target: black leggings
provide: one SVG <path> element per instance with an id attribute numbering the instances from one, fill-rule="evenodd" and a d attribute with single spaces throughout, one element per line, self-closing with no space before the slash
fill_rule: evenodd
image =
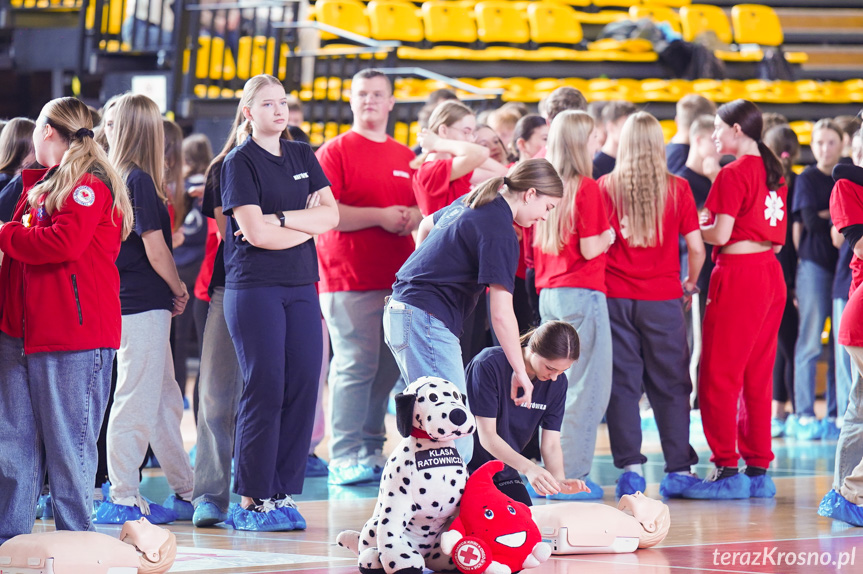
<path id="1" fill-rule="evenodd" d="M 784 402 L 791 401 L 793 408 L 794 394 L 794 368 L 795 346 L 798 334 L 799 320 L 798 311 L 793 302 L 793 293 L 789 290 L 778 334 L 777 350 L 773 373 L 773 401 Z"/>

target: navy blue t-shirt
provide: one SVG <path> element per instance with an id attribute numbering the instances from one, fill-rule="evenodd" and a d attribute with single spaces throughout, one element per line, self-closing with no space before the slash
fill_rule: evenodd
<path id="1" fill-rule="evenodd" d="M 318 263 L 314 241 L 311 239 L 293 248 L 282 250 L 268 250 L 255 247 L 233 235 L 239 228 L 236 221 L 232 216 L 233 208 L 244 205 L 259 205 L 264 215 L 280 211 L 304 210 L 309 195 L 330 185 L 309 145 L 281 139 L 281 156 L 275 156 L 262 148 L 250 137 L 226 156 L 221 172 L 221 196 L 224 214 L 228 216 L 224 255 L 226 274 L 226 287 L 234 289 L 255 287 L 308 285 L 318 281 Z"/>
<path id="2" fill-rule="evenodd" d="M 534 379 L 531 408 L 516 406 L 510 396 L 512 369 L 501 346 L 483 349 L 468 365 L 465 372 L 469 407 L 472 413 L 476 416 L 496 419 L 497 434 L 518 453 L 523 450 L 539 427 L 552 431 L 560 431 L 564 414 L 568 382 L 565 374 L 559 375 L 556 381 L 545 381 Z M 472 459 L 467 466 L 471 473 L 487 461 L 495 459 L 481 445 L 478 434 L 474 434 L 474 451 Z M 514 468 L 507 467 L 495 476 L 496 481 L 519 477 Z"/>
<path id="3" fill-rule="evenodd" d="M 23 183 L 22 176 L 19 174 L 11 178 L 8 174 L 0 173 L 0 221 L 6 222 L 10 221 L 14 214 L 14 212 L 23 190 Z"/>
<path id="4" fill-rule="evenodd" d="M 147 256 L 142 237 L 145 232 L 155 230 L 161 231 L 168 249 L 172 248 L 170 218 L 166 205 L 158 196 L 154 182 L 148 174 L 140 169 L 134 168 L 127 177 L 126 182 L 134 214 L 134 229 L 122 244 L 116 263 L 120 277 L 120 297 L 122 314 L 127 315 L 160 309 L 173 310 L 173 294 L 170 287 L 153 268 Z"/>
<path id="5" fill-rule="evenodd" d="M 434 214 L 435 225 L 426 239 L 397 272 L 393 290 L 393 298 L 423 310 L 441 320 L 454 335 L 460 337 L 464 320 L 474 309 L 478 299 L 488 285 L 499 284 L 512 294 L 519 257 L 519 243 L 513 227 L 513 212 L 502 195 L 487 204 L 475 209 L 467 207 L 460 198 Z"/>
<path id="6" fill-rule="evenodd" d="M 616 158 L 610 156 L 599 150 L 593 158 L 593 179 L 596 180 L 605 175 L 612 172 L 616 163 Z"/>
<path id="7" fill-rule="evenodd" d="M 221 190 L 221 168 L 225 158 L 215 160 L 208 170 L 202 201 L 202 213 L 207 217 L 215 220 L 215 209 L 222 207 Z M 208 287 L 208 293 L 211 297 L 215 288 L 225 286 L 224 245 L 224 241 L 220 241 L 214 261 L 213 272 L 210 283 Z M 221 229 L 219 230 L 223 238 L 225 230 Z"/>
<path id="8" fill-rule="evenodd" d="M 690 145 L 688 144 L 676 143 L 672 142 L 667 144 L 666 149 L 667 168 L 670 173 L 677 175 L 679 175 L 679 171 L 685 166 L 690 150 Z"/>
<path id="9" fill-rule="evenodd" d="M 798 259 L 797 252 L 793 240 L 793 227 L 790 220 L 786 230 L 786 239 L 785 243 L 780 251 L 776 256 L 782 268 L 786 285 L 788 289 L 794 289 L 796 284 L 796 274 Z M 795 206 L 795 195 L 796 183 L 797 177 L 793 171 L 786 177 L 787 189 L 787 213 L 793 213 Z"/>
<path id="10" fill-rule="evenodd" d="M 853 256 L 853 251 L 849 243 L 846 241 L 842 243 L 839 249 L 838 259 L 832 289 L 832 298 L 848 300 L 852 279 L 852 273 L 850 266 Z"/>
<path id="11" fill-rule="evenodd" d="M 795 215 L 802 217 L 803 210 L 808 208 L 816 211 L 829 210 L 829 202 L 834 183 L 832 176 L 822 173 L 816 166 L 810 165 L 797 177 L 793 208 Z M 802 231 L 798 253 L 799 259 L 811 261 L 832 272 L 835 270 L 838 254 L 837 249 L 833 246 L 830 234 L 830 224 L 828 220 L 819 218 L 815 220 L 817 228 L 811 229 L 805 223 Z"/>
<path id="12" fill-rule="evenodd" d="M 202 212 L 202 197 L 194 198 L 188 195 L 189 188 L 204 183 L 203 175 L 198 175 L 185 179 L 184 184 L 184 199 L 186 203 L 187 211 L 181 229 L 184 236 L 184 242 L 174 250 L 174 260 L 178 267 L 194 265 L 199 266 L 204 258 L 207 233 L 207 223 Z"/>
<path id="13" fill-rule="evenodd" d="M 697 173 L 683 164 L 683 168 L 670 172 L 686 180 L 689 184 L 694 197 L 697 209 L 703 209 L 712 184 L 711 180 L 707 177 Z"/>

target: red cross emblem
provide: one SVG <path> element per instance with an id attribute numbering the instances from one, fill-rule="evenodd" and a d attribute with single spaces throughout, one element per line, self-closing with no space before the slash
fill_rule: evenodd
<path id="1" fill-rule="evenodd" d="M 468 573 L 480 573 L 485 570 L 489 563 L 486 550 L 478 539 L 462 539 L 455 547 L 453 551 L 453 559 L 458 568 L 463 572 Z"/>

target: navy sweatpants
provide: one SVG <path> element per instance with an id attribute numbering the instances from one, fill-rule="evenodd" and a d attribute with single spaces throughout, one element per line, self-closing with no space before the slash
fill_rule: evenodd
<path id="1" fill-rule="evenodd" d="M 689 442 L 690 404 L 691 383 L 688 372 L 689 351 L 687 345 L 682 300 L 651 301 L 609 298 L 607 302 L 612 335 L 613 355 L 613 378 L 611 396 L 607 411 L 607 421 L 614 463 L 619 469 L 632 464 L 644 464 L 648 459 L 641 453 L 642 435 L 640 423 L 639 401 L 644 391 L 647 395 L 655 416 L 665 461 L 665 472 L 685 471 L 698 462 L 698 457 Z"/>
<path id="2" fill-rule="evenodd" d="M 225 289 L 224 312 L 229 331 L 235 346 L 245 386 L 239 403 L 235 447 L 235 493 L 254 498 L 267 498 L 277 494 L 301 494 L 313 425 L 323 349 L 320 307 L 315 287 L 311 284 L 294 287 L 260 287 L 244 289 Z"/>

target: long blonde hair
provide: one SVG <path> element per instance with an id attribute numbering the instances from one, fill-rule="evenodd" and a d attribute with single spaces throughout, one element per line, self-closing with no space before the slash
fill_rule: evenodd
<path id="1" fill-rule="evenodd" d="M 239 106 L 239 113 L 242 118 L 245 118 L 242 111 L 244 107 L 251 107 L 254 103 L 259 91 L 264 87 L 271 85 L 283 86 L 282 82 L 272 75 L 264 74 L 260 74 L 249 79 L 244 86 L 241 99 Z M 253 134 L 253 126 L 251 120 L 243 119 L 236 133 L 237 145 Z M 280 137 L 280 139 L 292 140 L 287 125 Z"/>
<path id="2" fill-rule="evenodd" d="M 474 188 L 463 200 L 464 204 L 473 209 L 480 207 L 492 202 L 500 194 L 524 192 L 533 187 L 538 194 L 559 198 L 563 196 L 563 185 L 560 178 L 552 165 L 546 159 L 538 158 L 523 161 L 518 163 L 509 176 L 492 178 Z"/>
<path id="3" fill-rule="evenodd" d="M 428 131 L 437 134 L 441 126 L 451 126 L 465 117 L 475 115 L 473 110 L 458 100 L 444 100 L 437 105 L 428 120 Z M 410 167 L 416 170 L 424 163 L 429 154 L 424 152 L 410 162 Z"/>
<path id="4" fill-rule="evenodd" d="M 38 207 L 40 200 L 44 200 L 44 206 L 49 214 L 61 209 L 81 178 L 88 173 L 104 182 L 113 195 L 113 209 L 122 219 L 122 238 L 126 239 L 133 227 L 133 211 L 126 189 L 125 180 L 110 163 L 104 151 L 92 136 L 92 117 L 86 105 L 71 96 L 52 100 L 46 104 L 42 111 L 41 116 L 69 146 L 64 154 L 54 175 L 31 188 L 28 194 L 28 200 L 32 208 Z M 81 129 L 90 130 L 86 135 L 78 135 Z"/>
<path id="5" fill-rule="evenodd" d="M 583 177 L 589 177 L 592 173 L 592 162 L 588 152 L 588 142 L 595 125 L 592 117 L 587 112 L 570 110 L 559 113 L 552 122 L 549 132 L 546 156 L 562 179 L 564 192 L 562 200 L 556 209 L 552 210 L 545 221 L 539 221 L 536 225 L 534 245 L 539 247 L 544 253 L 559 254 L 575 228 L 577 213 L 575 209 L 576 196 Z"/>
<path id="6" fill-rule="evenodd" d="M 654 116 L 645 112 L 637 112 L 627 119 L 621 131 L 619 151 L 614 170 L 607 176 L 606 185 L 619 220 L 628 219 L 628 230 L 627 245 L 634 247 L 651 247 L 664 242 L 661 221 L 664 215 L 671 177 L 667 169 L 663 132 L 659 123 Z"/>
<path id="7" fill-rule="evenodd" d="M 126 94 L 119 99 L 115 106 L 114 133 L 109 155 L 110 160 L 125 180 L 133 169 L 137 167 L 152 177 L 159 199 L 166 204 L 168 199 L 164 188 L 165 160 L 165 138 L 162 118 L 157 104 L 147 96 L 135 94 Z"/>

